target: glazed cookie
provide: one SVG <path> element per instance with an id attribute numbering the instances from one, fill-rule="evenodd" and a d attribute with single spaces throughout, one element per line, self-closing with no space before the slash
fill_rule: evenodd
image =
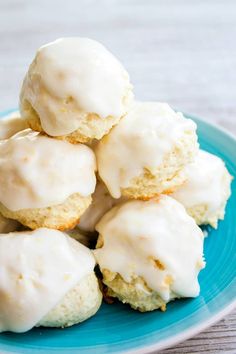
<path id="1" fill-rule="evenodd" d="M 57 327 L 67 327 L 83 321 L 95 314 L 101 305 L 102 297 L 94 271 L 95 261 L 91 251 L 65 234 L 59 231 L 42 228 L 31 232 L 0 234 L 0 317 L 0 331 L 25 332 L 36 326 Z"/>
<path id="2" fill-rule="evenodd" d="M 96 166 L 95 157 L 93 151 L 86 146 L 81 144 L 73 145 L 67 142 L 54 139 L 42 135 L 29 129 L 16 134 L 11 139 L 0 141 L 0 211 L 4 216 L 18 221 L 29 228 L 34 229 L 41 227 L 45 227 L 63 230 L 73 228 L 78 222 L 80 217 L 91 203 L 91 195 L 94 191 L 96 183 L 96 178 L 95 174 Z"/>
<path id="3" fill-rule="evenodd" d="M 103 276 L 103 282 L 108 288 L 107 294 L 112 297 L 116 297 L 124 303 L 128 303 L 131 307 L 140 311 L 150 311 L 160 308 L 164 310 L 168 302 L 176 298 L 189 297 L 196 297 L 199 293 L 198 273 L 204 267 L 203 252 L 203 234 L 201 230 L 187 213 L 182 205 L 170 197 L 163 195 L 158 200 L 146 201 L 130 201 L 115 207 L 106 214 L 96 226 L 99 236 L 97 247 L 94 253 Z"/>
<path id="4" fill-rule="evenodd" d="M 120 198 L 121 195 L 131 198 L 138 199 L 149 199 L 161 193 L 168 193 L 172 192 L 185 181 L 185 177 L 183 171 L 184 167 L 193 160 L 198 151 L 198 147 L 196 131 L 196 125 L 192 120 L 184 118 L 183 114 L 174 112 L 167 104 L 154 102 L 136 102 L 131 110 L 110 133 L 101 140 L 96 147 L 96 151 L 99 175 L 107 187 L 111 195 L 115 198 Z"/>
<path id="5" fill-rule="evenodd" d="M 20 108 L 22 116 L 26 118 L 32 130 L 43 131 L 49 135 L 75 143 L 80 142 L 88 142 L 95 138 L 100 140 L 103 135 L 108 133 L 112 126 L 118 123 L 121 117 L 126 113 L 133 98 L 132 87 L 129 80 L 129 76 L 119 61 L 101 44 L 91 39 L 75 37 L 76 38 L 63 38 L 39 48 L 24 80 L 20 96 Z"/>
<path id="6" fill-rule="evenodd" d="M 187 212 L 192 216 L 199 225 L 209 224 L 216 229 L 218 221 L 224 219 L 225 209 L 227 201 L 231 193 L 230 186 L 232 178 L 229 173 L 223 161 L 218 157 L 202 150 L 200 150 L 194 162 L 185 167 L 186 181 L 172 196 L 186 207 Z"/>

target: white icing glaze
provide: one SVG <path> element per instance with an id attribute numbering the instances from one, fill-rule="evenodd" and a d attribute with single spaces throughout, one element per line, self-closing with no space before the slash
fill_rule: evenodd
<path id="1" fill-rule="evenodd" d="M 95 171 L 96 167 L 95 157 L 93 151 L 86 146 L 81 144 L 73 145 L 67 142 L 54 139 L 41 135 L 28 129 L 15 135 L 9 139 L 0 142 L 0 202 L 9 209 L 15 211 L 27 208 L 41 208 L 63 203 L 71 194 L 78 193 L 82 196 L 88 196 L 93 193 L 96 183 Z"/>
<path id="2" fill-rule="evenodd" d="M 21 100 L 27 99 L 39 115 L 43 129 L 50 135 L 55 136 L 69 134 L 78 128 L 80 124 L 81 113 L 94 113 L 98 115 L 103 119 L 109 116 L 120 117 L 126 113 L 126 100 L 131 99 L 132 93 L 132 87 L 130 84 L 128 74 L 118 60 L 101 44 L 96 41 L 86 38 L 73 37 L 75 38 L 63 38 L 43 46 L 37 52 L 36 57 L 33 63 L 30 67 L 23 86 Z M 75 103 L 75 108 L 68 111 L 63 107 L 62 103 L 68 99 Z M 44 100 L 44 91 L 48 93 L 47 100 Z"/>
<path id="3" fill-rule="evenodd" d="M 170 153 L 175 146 L 178 146 L 178 142 L 183 136 L 185 132 L 195 133 L 196 129 L 196 125 L 192 120 L 184 118 L 182 114 L 174 112 L 166 103 L 148 102 L 136 102 L 131 110 L 109 134 L 98 143 L 96 150 L 99 174 L 113 197 L 118 199 L 121 195 L 121 188 L 129 187 L 129 184 L 133 177 L 138 177 L 142 172 L 145 167 L 155 174 L 155 170 L 160 166 L 166 154 Z"/>
<path id="4" fill-rule="evenodd" d="M 19 112 L 14 112 L 0 119 L 0 140 L 7 139 L 18 132 L 28 128 L 27 122 L 20 116 Z"/>
<path id="5" fill-rule="evenodd" d="M 133 276 L 138 276 L 143 277 L 149 287 L 157 292 L 166 302 L 170 300 L 173 293 L 180 297 L 196 297 L 199 293 L 199 285 L 197 277 L 200 269 L 204 267 L 203 254 L 203 234 L 201 230 L 190 216 L 186 212 L 183 206 L 172 198 L 162 195 L 158 201 L 130 201 L 120 206 L 116 206 L 103 217 L 96 227 L 97 231 L 103 236 L 104 244 L 101 248 L 94 251 L 95 256 L 101 269 L 107 269 L 113 272 L 119 273 L 125 281 L 130 282 Z M 164 267 L 164 270 L 159 269 L 155 264 L 154 260 L 158 260 Z M 168 284 L 165 279 L 171 279 L 173 284 Z"/>
<path id="6" fill-rule="evenodd" d="M 94 193 L 92 197 L 92 203 L 82 216 L 81 215 L 80 221 L 78 227 L 82 230 L 90 232 L 94 232 L 95 231 L 95 227 L 97 223 L 106 212 L 123 200 L 123 198 L 117 199 L 112 198 L 112 197 L 109 193 L 106 187 L 102 182 L 98 182 Z"/>
<path id="7" fill-rule="evenodd" d="M 223 161 L 218 157 L 202 150 L 200 150 L 194 162 L 185 167 L 185 174 L 188 180 L 171 196 L 180 202 L 187 208 L 189 208 L 200 205 L 206 205 L 208 209 L 208 214 L 216 213 L 223 207 L 230 193 L 230 187 L 231 177 L 228 172 Z"/>
<path id="8" fill-rule="evenodd" d="M 33 327 L 59 302 L 63 299 L 64 295 L 76 285 L 83 277 L 92 272 L 95 265 L 95 260 L 90 250 L 65 234 L 59 231 L 42 228 L 32 232 L 28 232 L 5 234 L 0 234 L 0 332 L 6 331 L 23 332 L 29 330 Z"/>

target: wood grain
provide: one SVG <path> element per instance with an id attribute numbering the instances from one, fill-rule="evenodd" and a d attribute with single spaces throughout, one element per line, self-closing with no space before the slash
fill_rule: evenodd
<path id="1" fill-rule="evenodd" d="M 0 0 L 0 110 L 17 106 L 19 91 L 23 77 L 37 47 L 58 37 L 76 35 L 91 37 L 101 41 L 119 57 L 130 73 L 137 98 L 145 100 L 155 100 L 166 101 L 180 110 L 204 117 L 208 120 L 215 122 L 236 133 L 236 23 L 236 0 L 116 0 L 66 0 L 43 0 L 39 1 L 27 0 Z M 208 330 L 174 348 L 162 351 L 162 354 L 193 353 L 236 353 L 236 314 L 234 313 Z"/>

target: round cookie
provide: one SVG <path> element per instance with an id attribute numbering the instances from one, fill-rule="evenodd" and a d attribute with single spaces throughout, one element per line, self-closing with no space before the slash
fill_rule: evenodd
<path id="1" fill-rule="evenodd" d="M 172 192 L 185 181 L 185 177 L 183 173 L 183 168 L 193 160 L 198 150 L 196 131 L 196 125 L 192 120 L 184 118 L 182 114 L 174 112 L 167 104 L 154 102 L 136 102 L 129 112 L 111 132 L 100 141 L 96 147 L 96 152 L 98 167 L 98 171 L 101 178 L 106 185 L 110 193 L 114 198 L 118 198 L 122 195 L 129 198 L 140 199 L 146 200 L 162 193 L 168 193 Z"/>
<path id="2" fill-rule="evenodd" d="M 41 208 L 27 208 L 14 211 L 9 209 L 0 202 L 0 212 L 7 218 L 16 220 L 22 224 L 33 230 L 41 227 L 45 227 L 53 229 L 62 230 L 60 231 L 67 230 L 74 228 L 79 222 L 81 216 L 86 210 L 90 205 L 92 200 L 91 196 L 87 196 L 83 197 L 78 193 L 74 193 L 67 198 L 63 203 L 47 207 Z"/>
<path id="3" fill-rule="evenodd" d="M 88 207 L 91 202 L 91 195 L 94 191 L 96 183 L 96 178 L 95 174 L 96 166 L 95 156 L 92 150 L 86 146 L 81 144 L 73 145 L 67 142 L 56 140 L 32 131 L 29 129 L 17 134 L 11 138 L 0 142 L 0 211 L 5 217 L 17 220 L 26 226 L 33 229 L 44 227 L 52 228 L 61 230 L 73 228 L 78 222 L 80 217 Z"/>
<path id="4" fill-rule="evenodd" d="M 231 194 L 230 187 L 232 178 L 229 173 L 223 161 L 218 157 L 205 151 L 200 150 L 194 162 L 185 167 L 186 182 L 171 196 L 174 198 L 185 206 L 188 213 L 194 218 L 198 225 L 209 224 L 216 229 L 219 220 L 223 220 L 224 218 L 226 203 Z"/>
<path id="5" fill-rule="evenodd" d="M 101 304 L 102 298 L 97 279 L 94 273 L 95 260 L 91 251 L 81 244 L 60 231 L 42 228 L 34 231 L 17 232 L 8 234 L 0 234 L 0 292 L 1 296 L 0 309 L 0 332 L 9 331 L 21 333 L 27 331 L 36 326 L 57 327 L 67 327 L 82 322 L 96 313 Z"/>
<path id="6" fill-rule="evenodd" d="M 51 136 L 74 143 L 81 142 L 88 142 L 95 138 L 100 139 L 114 126 L 127 111 L 133 99 L 132 86 L 129 80 L 129 76 L 119 61 L 101 44 L 88 38 L 72 37 L 59 39 L 40 48 L 37 52 L 34 60 L 30 66 L 23 83 L 20 96 L 20 109 L 23 117 L 25 117 L 33 130 L 42 131 Z"/>
<path id="7" fill-rule="evenodd" d="M 203 234 L 201 230 L 187 213 L 182 205 L 170 197 L 163 195 L 157 200 L 145 201 L 130 201 L 115 207 L 106 214 L 96 226 L 99 236 L 97 247 L 94 253 L 103 276 L 103 282 L 108 288 L 107 295 L 117 298 L 124 303 L 128 303 L 131 307 L 140 311 L 150 311 L 160 308 L 164 310 L 168 302 L 176 298 L 198 296 L 200 289 L 198 281 L 198 273 L 204 267 L 203 252 Z"/>
<path id="8" fill-rule="evenodd" d="M 98 281 L 96 277 L 94 272 L 91 273 L 81 279 L 79 283 L 65 295 L 61 301 L 47 314 L 39 321 L 36 327 L 40 326 L 47 327 L 66 327 L 71 326 L 75 324 L 80 323 L 93 316 L 97 312 L 101 305 L 102 299 L 102 294 L 100 291 Z"/>

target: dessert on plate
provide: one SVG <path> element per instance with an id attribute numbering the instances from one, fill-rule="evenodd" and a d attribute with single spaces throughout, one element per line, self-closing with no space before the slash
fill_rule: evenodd
<path id="1" fill-rule="evenodd" d="M 29 228 L 34 229 L 41 227 L 45 227 L 63 230 L 73 228 L 78 222 L 80 217 L 91 203 L 91 195 L 94 191 L 96 183 L 96 175 L 95 177 L 96 163 L 94 153 L 89 147 L 81 144 L 74 145 L 67 142 L 54 139 L 40 134 L 29 129 L 27 129 L 6 140 L 0 141 L 0 211 L 3 216 L 16 220 Z"/>
<path id="2" fill-rule="evenodd" d="M 110 133 L 101 139 L 96 147 L 96 153 L 99 175 L 107 187 L 111 195 L 115 198 L 119 198 L 123 196 L 136 199 L 149 199 L 159 194 L 172 192 L 185 181 L 185 177 L 183 171 L 184 167 L 194 159 L 197 153 L 198 149 L 196 130 L 196 125 L 192 120 L 184 118 L 181 113 L 177 113 L 170 108 L 168 104 L 155 102 L 136 102 L 126 116 L 122 118 L 119 124 L 112 129 Z"/>
<path id="3" fill-rule="evenodd" d="M 174 111 L 167 103 L 134 101 L 133 90 L 128 74 L 120 62 L 101 44 L 90 38 L 61 38 L 39 48 L 24 79 L 20 94 L 20 112 L 6 117 L 0 121 L 0 331 L 24 332 L 38 326 L 53 327 L 66 327 L 82 322 L 95 314 L 101 305 L 102 297 L 97 278 L 102 285 L 105 297 L 116 298 L 141 312 L 159 309 L 164 311 L 168 302 L 178 298 L 195 297 L 199 295 L 200 289 L 198 275 L 205 265 L 203 254 L 204 235 L 198 224 L 209 224 L 217 228 L 217 221 L 224 218 L 225 207 L 230 194 L 231 177 L 223 161 L 212 154 L 199 150 L 195 122 Z M 96 261 L 101 271 L 94 273 Z"/>
<path id="4" fill-rule="evenodd" d="M 186 182 L 171 196 L 184 205 L 187 211 L 195 220 L 200 225 L 209 224 L 216 229 L 218 221 L 224 219 L 225 209 L 227 201 L 231 194 L 230 187 L 232 178 L 227 169 L 222 159 L 214 155 L 202 150 L 200 150 L 194 162 L 185 167 Z"/>
<path id="5" fill-rule="evenodd" d="M 94 271 L 95 261 L 91 251 L 62 232 L 43 228 L 34 231 L 16 232 L 8 234 L 0 234 L 0 331 L 25 332 L 36 326 L 55 327 L 67 327 L 82 322 L 96 313 L 101 304 L 102 297 Z"/>
<path id="6" fill-rule="evenodd" d="M 124 303 L 128 303 L 131 307 L 140 311 L 151 311 L 159 308 L 165 310 L 167 303 L 175 298 L 190 297 L 198 297 L 200 289 L 198 281 L 199 271 L 204 268 L 203 249 L 203 241 L 204 237 L 202 232 L 195 222 L 193 218 L 188 215 L 184 207 L 174 199 L 162 194 L 158 199 L 147 201 L 133 200 L 117 206 L 104 215 L 96 227 L 99 234 L 97 248 L 94 253 L 103 277 L 103 283 L 108 287 L 107 296 L 115 297 Z"/>
<path id="7" fill-rule="evenodd" d="M 128 110 L 129 106 L 133 99 L 132 87 L 128 74 L 119 61 L 99 42 L 86 38 L 74 37 L 60 39 L 39 48 L 25 78 L 20 95 L 20 108 L 22 116 L 26 118 L 31 128 L 38 131 L 43 131 L 51 136 L 67 140 L 73 143 L 80 142 L 87 142 L 95 138 L 100 139 L 113 127 Z"/>

